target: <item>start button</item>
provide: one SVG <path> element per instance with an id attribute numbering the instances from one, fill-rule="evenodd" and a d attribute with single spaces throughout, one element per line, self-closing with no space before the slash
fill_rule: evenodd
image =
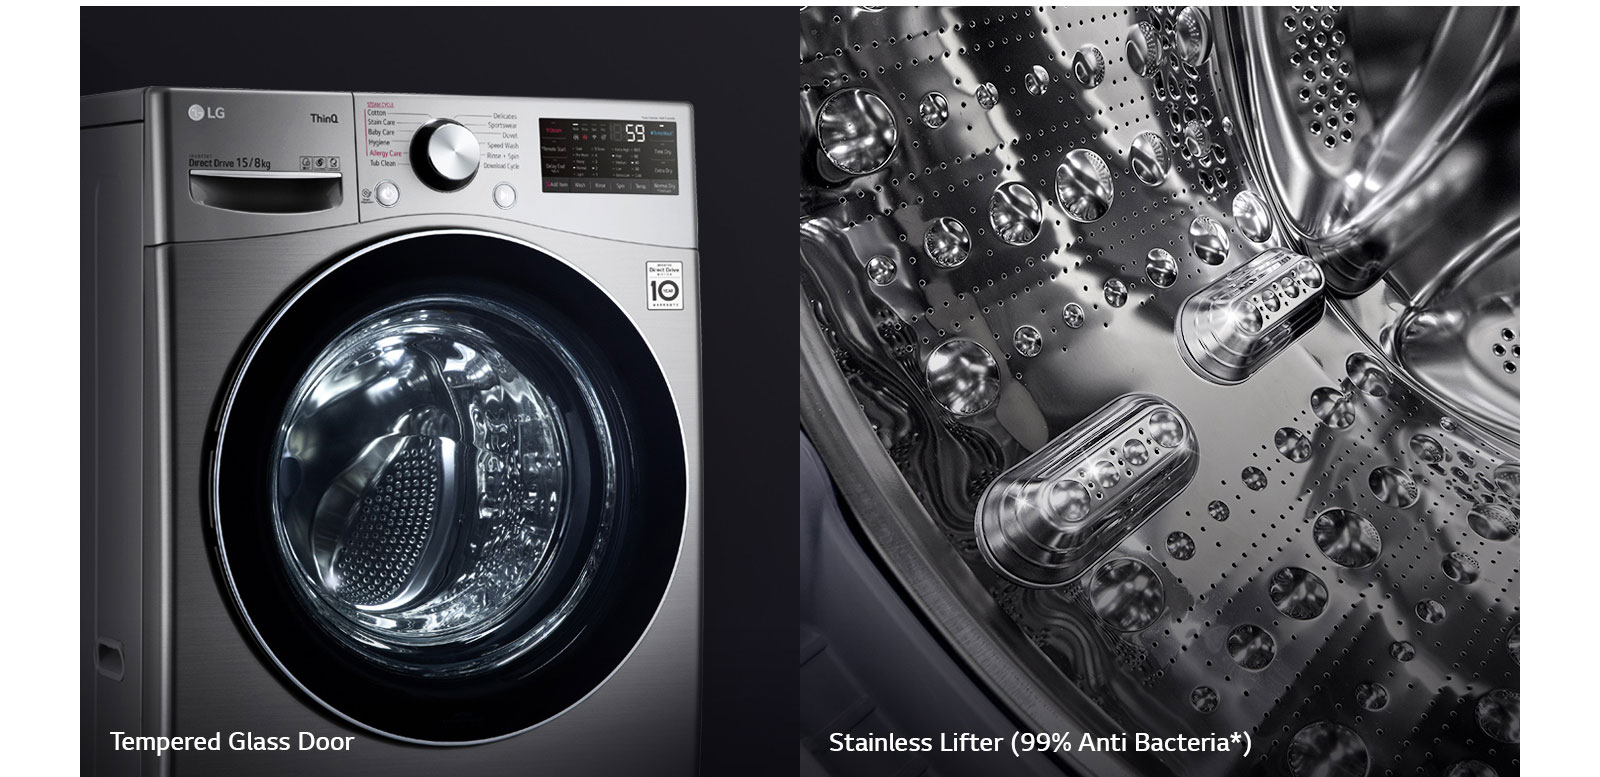
<path id="1" fill-rule="evenodd" d="M 496 205 L 502 209 L 509 209 L 515 204 L 517 196 L 516 190 L 511 184 L 502 182 L 496 185 L 493 190 L 493 199 Z"/>

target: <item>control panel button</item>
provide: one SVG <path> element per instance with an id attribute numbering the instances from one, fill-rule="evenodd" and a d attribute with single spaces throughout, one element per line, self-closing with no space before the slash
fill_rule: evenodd
<path id="1" fill-rule="evenodd" d="M 379 204 L 385 207 L 393 207 L 398 201 L 400 194 L 398 186 L 392 180 L 383 180 L 376 185 L 374 193 L 375 198 Z"/>
<path id="2" fill-rule="evenodd" d="M 435 119 L 422 126 L 413 138 L 410 150 L 410 158 L 414 172 L 423 183 L 436 190 L 446 192 L 459 190 L 472 181 L 477 172 L 480 160 L 480 145 L 474 134 L 460 123 L 447 119 Z"/>
<path id="3" fill-rule="evenodd" d="M 496 205 L 502 209 L 509 209 L 515 204 L 517 196 L 517 192 L 511 184 L 502 182 L 496 185 L 493 190 L 493 198 Z"/>

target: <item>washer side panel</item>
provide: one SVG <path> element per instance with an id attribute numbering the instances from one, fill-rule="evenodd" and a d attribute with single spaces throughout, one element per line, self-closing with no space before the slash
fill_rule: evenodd
<path id="1" fill-rule="evenodd" d="M 142 124 L 134 123 L 81 131 L 82 359 L 82 491 L 83 614 L 81 643 L 83 710 L 83 757 L 88 770 L 96 774 L 140 774 L 138 755 L 113 751 L 107 732 L 148 733 L 140 710 L 147 680 L 142 625 L 142 547 L 144 532 L 142 465 L 144 398 L 142 387 L 143 266 L 141 258 Z"/>

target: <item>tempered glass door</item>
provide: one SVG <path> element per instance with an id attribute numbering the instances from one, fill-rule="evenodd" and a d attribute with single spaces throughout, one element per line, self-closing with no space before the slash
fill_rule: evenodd
<path id="1" fill-rule="evenodd" d="M 601 289 L 560 260 L 519 242 L 484 234 L 450 232 L 396 239 L 359 252 L 315 278 L 284 303 L 243 358 L 221 413 L 213 473 L 213 515 L 221 564 L 246 625 L 290 681 L 339 714 L 363 726 L 404 739 L 441 743 L 482 741 L 525 730 L 576 703 L 614 671 L 646 629 L 670 578 L 683 527 L 685 456 L 672 398 L 652 352 L 626 315 Z"/>

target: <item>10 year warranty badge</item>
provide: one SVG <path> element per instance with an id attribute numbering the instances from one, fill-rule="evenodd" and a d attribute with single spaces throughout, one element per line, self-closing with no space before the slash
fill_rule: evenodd
<path id="1" fill-rule="evenodd" d="M 652 310 L 683 310 L 684 306 L 682 281 L 683 271 L 681 262 L 646 262 L 647 278 L 647 309 Z"/>

